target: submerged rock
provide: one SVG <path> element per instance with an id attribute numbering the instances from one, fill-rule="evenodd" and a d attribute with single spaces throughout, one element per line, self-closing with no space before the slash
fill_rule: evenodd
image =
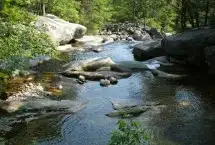
<path id="1" fill-rule="evenodd" d="M 112 101 L 112 106 L 114 110 L 119 110 L 125 108 L 133 107 L 138 106 L 146 106 L 144 107 L 149 106 L 156 106 L 161 104 L 158 102 L 144 102 L 139 100 L 133 99 L 118 99 L 120 100 L 116 100 Z"/>
<path id="2" fill-rule="evenodd" d="M 155 77 L 162 78 L 170 79 L 174 80 L 178 80 L 186 78 L 190 75 L 186 74 L 172 74 L 168 73 L 155 69 L 150 71 L 152 72 L 152 73 Z"/>
<path id="3" fill-rule="evenodd" d="M 111 117 L 131 117 L 139 115 L 145 112 L 149 109 L 149 107 L 137 106 L 133 107 L 132 107 L 120 109 L 116 111 L 106 114 L 106 116 Z"/>
<path id="4" fill-rule="evenodd" d="M 59 101 L 47 99 L 32 99 L 34 100 L 18 101 L 1 101 L 0 104 L 0 108 L 8 112 L 9 113 L 19 113 L 34 112 L 45 111 L 49 112 L 53 111 L 54 112 L 58 111 L 65 112 L 76 112 L 82 109 L 86 104 L 86 102 L 79 102 L 67 100 L 63 100 Z"/>

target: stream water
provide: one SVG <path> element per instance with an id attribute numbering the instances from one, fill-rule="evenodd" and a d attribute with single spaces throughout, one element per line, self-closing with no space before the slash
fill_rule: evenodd
<path id="1" fill-rule="evenodd" d="M 213 98 L 215 95 L 214 85 L 212 82 L 193 79 L 178 81 L 174 81 L 156 78 L 149 72 L 135 72 L 130 78 L 120 80 L 118 84 L 110 87 L 100 87 L 99 83 L 90 81 L 83 85 L 76 84 L 74 79 L 62 77 L 61 83 L 64 87 L 64 94 L 63 99 L 76 100 L 84 100 L 88 101 L 86 108 L 74 114 L 53 116 L 36 120 L 26 123 L 14 125 L 13 129 L 3 135 L 2 139 L 5 144 L 16 145 L 28 145 L 32 144 L 49 145 L 106 145 L 110 137 L 110 133 L 117 128 L 116 123 L 118 119 L 108 118 L 105 114 L 113 111 L 111 103 L 112 100 L 121 99 L 131 99 L 147 101 L 155 101 L 167 105 L 167 108 L 163 110 L 151 111 L 145 113 L 140 116 L 132 119 L 140 121 L 143 125 L 152 135 L 152 144 L 159 145 L 215 145 L 215 140 L 214 136 L 215 130 L 215 99 Z M 128 44 L 124 43 L 116 43 L 105 46 L 105 51 L 100 53 L 88 52 L 74 53 L 71 58 L 73 61 L 83 59 L 100 56 L 101 57 L 109 57 L 114 61 L 132 61 L 134 59 Z"/>

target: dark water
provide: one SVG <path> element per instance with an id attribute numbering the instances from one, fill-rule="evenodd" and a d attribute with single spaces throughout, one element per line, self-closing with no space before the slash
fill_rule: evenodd
<path id="1" fill-rule="evenodd" d="M 75 114 L 55 116 L 32 121 L 27 124 L 25 124 L 14 126 L 12 130 L 4 135 L 5 139 L 8 144 L 21 145 L 37 144 L 44 145 L 106 145 L 109 139 L 111 133 L 116 127 L 117 119 L 113 119 L 105 116 L 106 113 L 112 111 L 111 101 L 118 99 L 133 99 L 147 101 L 157 101 L 168 106 L 165 110 L 149 111 L 134 119 L 140 121 L 143 125 L 152 135 L 152 144 L 159 145 L 211 145 L 215 144 L 215 138 L 213 134 L 215 134 L 215 97 L 215 85 L 206 80 L 204 81 L 196 79 L 192 80 L 174 81 L 156 78 L 155 78 L 148 72 L 137 72 L 127 79 L 120 80 L 117 85 L 104 88 L 100 87 L 98 82 L 89 82 L 82 86 L 75 83 L 74 79 L 63 78 L 61 83 L 64 87 L 65 94 L 63 99 L 80 100 L 85 100 L 89 101 L 87 107 L 83 110 Z M 133 60 L 133 56 L 130 49 L 127 44 L 121 43 L 117 43 L 106 46 L 105 51 L 97 54 L 92 52 L 84 53 L 75 53 L 72 57 L 73 60 L 80 59 L 85 59 L 91 57 L 109 57 L 116 61 L 129 60 Z"/>

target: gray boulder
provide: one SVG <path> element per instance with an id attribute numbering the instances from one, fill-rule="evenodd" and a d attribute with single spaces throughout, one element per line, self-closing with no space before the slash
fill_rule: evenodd
<path id="1" fill-rule="evenodd" d="M 151 38 L 149 34 L 144 31 L 135 30 L 133 35 L 132 36 L 133 39 L 139 41 L 151 40 Z"/>
<path id="2" fill-rule="evenodd" d="M 205 47 L 215 45 L 215 27 L 213 26 L 211 27 L 207 27 L 196 29 L 189 31 L 181 33 L 167 37 L 162 40 L 162 46 L 168 56 L 170 56 L 176 59 L 184 61 L 189 64 L 201 68 L 206 68 L 209 66 L 208 65 L 205 61 L 205 51 L 206 53 L 206 57 L 207 61 L 211 61 L 209 53 L 207 53 L 209 49 Z"/>
<path id="3" fill-rule="evenodd" d="M 72 39 L 78 39 L 82 37 L 86 33 L 87 29 L 85 26 L 78 24 L 70 23 L 53 15 L 49 14 L 45 16 L 39 16 L 35 24 L 35 27 L 41 31 L 45 31 L 47 34 L 51 36 L 51 38 L 59 44 L 62 45 L 69 43 Z"/>
<path id="4" fill-rule="evenodd" d="M 151 40 L 149 41 L 145 41 L 134 46 L 133 53 L 135 58 L 139 60 L 145 60 L 165 55 L 165 51 L 164 50 L 161 46 L 161 40 Z"/>

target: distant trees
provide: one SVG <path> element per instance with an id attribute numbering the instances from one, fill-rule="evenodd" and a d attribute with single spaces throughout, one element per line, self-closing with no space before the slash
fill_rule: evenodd
<path id="1" fill-rule="evenodd" d="M 188 27 L 193 27 L 193 28 L 197 27 L 210 25 L 215 24 L 214 22 L 215 10 L 215 1 L 213 0 L 174 0 L 172 4 L 172 6 L 175 10 L 177 13 L 178 17 L 180 17 L 180 27 L 182 30 L 187 28 Z M 179 22 L 178 20 L 177 22 Z"/>
<path id="2" fill-rule="evenodd" d="M 113 20 L 118 21 L 130 21 L 141 22 L 146 24 L 150 26 L 160 28 L 164 26 L 169 30 L 174 29 L 179 29 L 183 30 L 190 27 L 196 28 L 195 27 L 205 26 L 215 24 L 215 0 L 115 0 L 111 2 L 114 8 Z"/>
<path id="3" fill-rule="evenodd" d="M 197 27 L 210 25 L 215 24 L 215 0 L 0 0 L 0 13 L 1 19 L 6 19 L 12 22 L 28 21 L 32 20 L 27 17 L 33 14 L 45 15 L 47 13 L 52 13 L 66 20 L 71 22 L 80 23 L 88 27 L 91 32 L 100 29 L 106 22 L 118 22 L 129 21 L 141 23 L 160 29 L 164 27 L 169 31 L 178 30 L 182 30 L 191 27 Z"/>

